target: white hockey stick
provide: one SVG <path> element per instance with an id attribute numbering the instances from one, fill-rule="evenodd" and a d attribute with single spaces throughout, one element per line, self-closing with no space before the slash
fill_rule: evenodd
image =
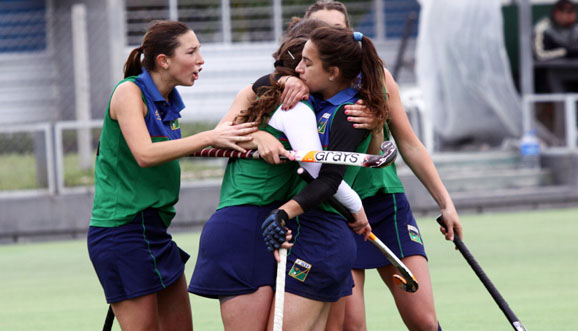
<path id="1" fill-rule="evenodd" d="M 294 161 L 320 163 L 335 164 L 351 166 L 357 166 L 375 168 L 379 168 L 387 166 L 393 163 L 397 156 L 397 150 L 394 144 L 389 141 L 384 141 L 381 145 L 382 154 L 378 155 L 351 152 L 335 151 L 291 151 L 294 157 Z M 262 158 L 257 150 L 250 150 L 246 152 L 241 152 L 227 149 L 211 148 L 206 148 L 198 152 L 195 152 L 189 155 L 195 157 L 224 157 L 233 158 L 256 159 Z"/>
<path id="2" fill-rule="evenodd" d="M 281 247 L 279 250 L 280 263 L 279 261 L 277 268 L 276 283 L 275 297 L 274 318 L 274 322 L 273 331 L 282 331 L 283 323 L 284 304 L 285 288 L 286 269 L 287 253 L 287 249 Z"/>

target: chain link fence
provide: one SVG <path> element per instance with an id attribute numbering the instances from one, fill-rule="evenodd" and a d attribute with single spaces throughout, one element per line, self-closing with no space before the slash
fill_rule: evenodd
<path id="1" fill-rule="evenodd" d="M 18 192 L 50 194 L 92 190 L 95 156 L 102 121 L 112 89 L 122 77 L 122 68 L 130 49 L 139 45 L 150 22 L 156 19 L 177 19 L 186 23 L 194 29 L 203 45 L 202 51 L 206 62 L 200 79 L 193 88 L 179 88 L 188 108 L 184 110 L 181 126 L 184 136 L 212 128 L 228 107 L 239 89 L 272 70 L 272 54 L 276 47 L 277 34 L 283 30 L 292 16 L 300 17 L 313 1 L 241 0 L 120 0 L 98 1 L 50 0 L 13 0 L 0 2 L 0 109 L 0 196 L 18 196 Z M 181 161 L 183 183 L 221 177 L 225 167 L 225 160 L 188 158 Z M 375 36 L 375 0 L 341 1 L 348 7 L 353 27 L 369 36 Z M 407 12 L 419 8 L 415 0 L 384 0 L 386 20 L 394 25 L 386 25 L 386 38 L 399 38 Z M 275 12 L 280 8 L 280 20 L 275 18 Z"/>

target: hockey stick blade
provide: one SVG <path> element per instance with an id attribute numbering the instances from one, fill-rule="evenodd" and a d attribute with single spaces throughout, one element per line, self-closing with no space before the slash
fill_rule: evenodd
<path id="1" fill-rule="evenodd" d="M 375 234 L 370 233 L 369 238 L 370 242 L 379 250 L 398 271 L 402 275 L 393 275 L 393 282 L 404 290 L 404 291 L 412 293 L 417 291 L 420 286 L 408 267 L 400 260 L 395 255 Z M 347 208 L 341 204 L 338 200 L 331 196 L 328 201 L 336 210 L 346 218 L 349 223 L 354 222 L 354 218 Z M 303 168 L 299 168 L 297 172 L 302 179 L 309 183 L 315 179 Z"/>
<path id="2" fill-rule="evenodd" d="M 377 168 L 381 168 L 392 164 L 397 159 L 397 149 L 393 143 L 389 141 L 384 141 L 381 145 L 381 154 L 377 155 L 351 152 L 335 151 L 290 151 L 294 157 L 294 161 L 331 164 Z M 255 150 L 250 150 L 246 152 L 241 152 L 227 149 L 211 148 L 205 148 L 200 151 L 190 154 L 191 157 L 220 157 L 250 159 L 261 159 L 260 154 Z"/>
<path id="3" fill-rule="evenodd" d="M 486 288 L 496 303 L 503 312 L 514 329 L 518 331 L 525 331 L 527 330 L 523 325 L 494 285 L 466 246 L 458 235 L 454 233 L 454 238 L 453 242 Z M 443 228 L 447 230 L 447 226 L 441 214 L 436 220 Z"/>

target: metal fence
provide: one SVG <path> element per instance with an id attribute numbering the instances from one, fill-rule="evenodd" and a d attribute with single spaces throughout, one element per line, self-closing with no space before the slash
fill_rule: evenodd
<path id="1" fill-rule="evenodd" d="M 0 118 L 0 197 L 12 197 L 24 194 L 62 194 L 92 190 L 94 156 L 102 120 L 112 89 L 122 76 L 122 67 L 130 49 L 139 44 L 150 21 L 156 19 L 176 19 L 189 24 L 196 32 L 203 45 L 202 51 L 206 62 L 200 79 L 193 88 L 178 88 L 190 109 L 185 109 L 182 126 L 184 135 L 210 128 L 227 109 L 237 91 L 272 69 L 272 53 L 287 22 L 292 16 L 301 16 L 313 0 L 109 0 L 105 1 L 73 0 L 12 0 L 0 2 Z M 354 28 L 376 39 L 385 60 L 389 63 L 394 58 L 396 41 L 402 34 L 408 12 L 420 10 L 416 0 L 342 0 L 348 8 Z M 183 184 L 199 179 L 220 177 L 224 168 L 223 160 L 182 160 Z"/>

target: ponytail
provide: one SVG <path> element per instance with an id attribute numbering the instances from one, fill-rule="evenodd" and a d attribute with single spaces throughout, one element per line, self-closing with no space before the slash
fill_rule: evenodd
<path id="1" fill-rule="evenodd" d="M 192 30 L 187 25 L 181 22 L 161 20 L 152 22 L 144 36 L 141 46 L 132 50 L 128 57 L 124 67 L 124 76 L 126 77 L 139 75 L 143 71 L 143 67 L 150 72 L 155 70 L 156 66 L 156 59 L 159 54 L 164 54 L 169 57 L 173 56 L 175 49 L 180 45 L 178 37 Z"/>
<path id="2" fill-rule="evenodd" d="M 389 117 L 389 111 L 386 100 L 385 79 L 384 64 L 377 52 L 372 41 L 368 38 L 364 36 L 361 39 L 361 81 L 360 96 L 366 103 L 368 108 L 377 110 L 374 114 L 382 127 L 384 123 Z"/>
<path id="3" fill-rule="evenodd" d="M 132 76 L 136 76 L 142 73 L 142 69 L 141 56 L 143 51 L 142 47 L 135 48 L 131 51 L 124 66 L 124 78 Z"/>

